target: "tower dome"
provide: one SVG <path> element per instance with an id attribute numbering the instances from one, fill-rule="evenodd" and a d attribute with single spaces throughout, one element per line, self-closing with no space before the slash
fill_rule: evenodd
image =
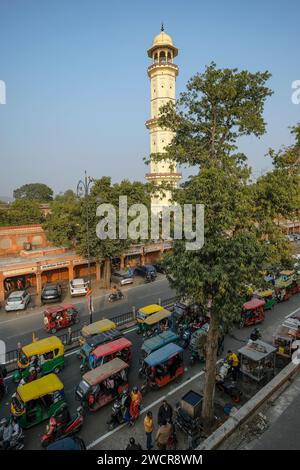
<path id="1" fill-rule="evenodd" d="M 161 30 L 159 34 L 157 34 L 153 40 L 153 42 L 151 48 L 147 51 L 149 57 L 152 57 L 153 51 L 154 51 L 159 48 L 165 47 L 166 48 L 172 49 L 173 53 L 173 57 L 177 56 L 178 54 L 178 49 L 174 46 L 173 41 L 170 35 L 169 35 L 163 30 Z"/>

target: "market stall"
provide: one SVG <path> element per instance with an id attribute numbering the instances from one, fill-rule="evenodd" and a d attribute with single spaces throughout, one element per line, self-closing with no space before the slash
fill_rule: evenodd
<path id="1" fill-rule="evenodd" d="M 259 340 L 253 342 L 249 342 L 246 346 L 242 347 L 238 352 L 240 357 L 240 371 L 246 376 L 250 377 L 254 380 L 258 382 L 264 379 L 274 375 L 275 369 L 276 348 L 269 344 Z"/>

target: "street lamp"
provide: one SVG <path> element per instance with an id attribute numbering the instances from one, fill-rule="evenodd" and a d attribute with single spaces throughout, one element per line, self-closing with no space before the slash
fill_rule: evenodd
<path id="1" fill-rule="evenodd" d="M 87 197 L 88 199 L 90 187 L 94 180 L 92 177 L 88 176 L 85 170 L 85 175 L 83 180 L 79 180 L 77 187 L 77 197 L 86 199 L 86 235 L 87 247 L 88 269 L 88 273 L 89 291 L 90 289 L 89 296 L 90 294 L 89 301 L 90 325 L 92 322 L 92 312 L 93 308 L 92 306 L 91 283 L 91 276 L 90 257 L 90 253 L 89 230 L 89 219 L 88 206 L 88 202 Z"/>

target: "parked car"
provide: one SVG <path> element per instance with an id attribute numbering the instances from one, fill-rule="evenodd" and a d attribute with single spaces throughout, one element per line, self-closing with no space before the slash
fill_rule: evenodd
<path id="1" fill-rule="evenodd" d="M 82 278 L 77 278 L 72 280 L 71 280 L 69 284 L 70 286 L 70 293 L 72 297 L 77 296 L 81 296 L 86 295 L 88 288 L 88 282 L 87 282 Z"/>
<path id="2" fill-rule="evenodd" d="M 166 273 L 166 269 L 165 268 L 162 264 L 158 263 L 154 263 L 156 264 L 153 264 L 153 266 L 159 274 L 160 273 L 164 274 Z"/>
<path id="3" fill-rule="evenodd" d="M 42 304 L 54 302 L 60 302 L 62 298 L 62 290 L 60 284 L 56 283 L 52 284 L 46 284 L 43 289 L 42 291 L 41 298 L 41 302 Z"/>
<path id="4" fill-rule="evenodd" d="M 60 439 L 48 445 L 47 450 L 55 450 L 53 451 L 62 450 L 86 450 L 86 447 L 84 441 L 80 438 L 76 436 L 71 436 Z"/>
<path id="5" fill-rule="evenodd" d="M 30 294 L 25 290 L 20 290 L 18 291 L 14 291 L 10 293 L 7 299 L 5 309 L 8 313 L 8 311 L 25 310 L 30 301 Z"/>
<path id="6" fill-rule="evenodd" d="M 134 273 L 135 274 L 145 277 L 149 276 L 150 275 L 155 277 L 158 275 L 154 266 L 150 264 L 144 264 L 146 265 L 141 265 L 136 267 Z"/>
<path id="7" fill-rule="evenodd" d="M 132 284 L 134 281 L 133 276 L 128 273 L 129 272 L 123 271 L 114 271 L 111 275 L 111 282 L 122 286 L 128 284 Z"/>

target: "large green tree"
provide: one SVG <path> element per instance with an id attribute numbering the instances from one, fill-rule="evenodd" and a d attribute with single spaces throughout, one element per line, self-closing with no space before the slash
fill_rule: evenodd
<path id="1" fill-rule="evenodd" d="M 15 199 L 24 199 L 33 200 L 41 203 L 45 203 L 50 202 L 53 198 L 53 190 L 45 184 L 39 183 L 29 183 L 31 184 L 26 184 L 14 190 L 13 195 Z"/>
<path id="2" fill-rule="evenodd" d="M 237 138 L 246 135 L 261 136 L 265 131 L 265 123 L 263 117 L 263 109 L 266 98 L 271 95 L 271 90 L 265 85 L 270 76 L 269 72 L 255 73 L 233 69 L 218 69 L 213 62 L 203 73 L 192 77 L 188 83 L 186 92 L 182 93 L 175 107 L 170 103 L 161 109 L 160 125 L 175 131 L 175 136 L 165 155 L 154 155 L 156 159 L 172 158 L 176 163 L 198 167 L 198 174 L 190 177 L 183 187 L 174 192 L 174 200 L 181 205 L 185 203 L 202 203 L 205 207 L 205 243 L 201 250 L 193 251 L 185 251 L 185 240 L 175 242 L 173 253 L 167 256 L 166 261 L 168 276 L 171 284 L 180 296 L 188 296 L 200 304 L 210 317 L 206 356 L 206 368 L 202 414 L 204 420 L 207 424 L 212 420 L 214 407 L 213 398 L 214 394 L 218 339 L 220 323 L 229 323 L 240 315 L 241 303 L 238 293 L 243 290 L 245 283 L 256 278 L 259 270 L 266 257 L 267 245 L 261 243 L 256 231 L 256 226 L 251 219 L 252 191 L 247 185 L 250 175 L 250 171 L 246 164 L 246 156 L 237 151 Z"/>
<path id="3" fill-rule="evenodd" d="M 19 225 L 30 224 L 41 223 L 43 219 L 41 212 L 37 203 L 33 201 L 31 201 L 24 199 L 18 199 L 12 203 L 8 205 L 8 207 L 0 212 L 0 225 Z"/>

